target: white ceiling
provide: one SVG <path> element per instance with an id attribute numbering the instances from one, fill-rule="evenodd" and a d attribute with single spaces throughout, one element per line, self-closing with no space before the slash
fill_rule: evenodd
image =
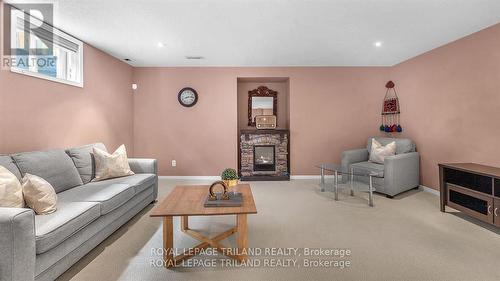
<path id="1" fill-rule="evenodd" d="M 267 0 L 106 0 L 56 0 L 55 26 L 120 59 L 130 58 L 133 66 L 390 66 L 500 22 L 500 0 L 335 0 L 329 1 Z M 204 60 L 187 60 L 185 56 L 203 56 Z M 373 46 L 376 41 L 384 42 L 380 48 Z M 156 45 L 161 41 L 165 45 L 162 49 Z"/>

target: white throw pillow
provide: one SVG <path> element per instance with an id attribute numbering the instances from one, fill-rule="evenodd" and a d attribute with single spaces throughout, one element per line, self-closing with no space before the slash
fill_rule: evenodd
<path id="1" fill-rule="evenodd" d="M 95 178 L 91 181 L 98 181 L 106 179 L 120 177 L 134 174 L 131 170 L 128 161 L 125 145 L 122 144 L 112 155 L 107 152 L 93 146 L 93 151 L 95 162 Z"/>
<path id="2" fill-rule="evenodd" d="M 28 207 L 32 209 L 36 214 L 41 215 L 53 213 L 57 210 L 57 195 L 52 185 L 42 178 L 38 176 L 26 173 L 22 180 L 22 187 L 24 198 Z"/>
<path id="3" fill-rule="evenodd" d="M 21 183 L 19 181 L 16 176 L 3 166 L 0 166 L 0 207 L 7 207 L 20 208 L 24 207 L 24 203 Z"/>
<path id="4" fill-rule="evenodd" d="M 386 157 L 395 155 L 396 149 L 396 145 L 395 141 L 392 142 L 384 146 L 377 141 L 373 138 L 372 137 L 372 142 L 369 160 L 371 162 L 382 164 L 384 163 L 385 156 Z"/>

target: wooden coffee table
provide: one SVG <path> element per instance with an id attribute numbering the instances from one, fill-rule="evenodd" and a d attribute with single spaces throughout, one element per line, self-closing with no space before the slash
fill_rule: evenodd
<path id="1" fill-rule="evenodd" d="M 239 207 L 204 207 L 204 203 L 208 193 L 209 185 L 199 185 L 177 186 L 171 191 L 169 195 L 158 203 L 151 212 L 150 217 L 163 217 L 163 233 L 164 263 L 166 267 L 172 267 L 177 265 L 183 260 L 193 257 L 199 250 L 210 246 L 227 256 L 241 261 L 248 258 L 241 251 L 247 248 L 247 214 L 256 214 L 257 212 L 250 186 L 247 184 L 240 184 L 234 189 L 238 192 L 241 192 L 243 196 L 243 204 Z M 205 236 L 198 232 L 189 228 L 188 220 L 189 216 L 213 216 L 216 215 L 236 215 L 236 226 L 230 229 L 210 238 Z M 185 233 L 201 242 L 201 243 L 193 247 L 193 251 L 188 251 L 174 257 L 173 236 L 173 216 L 180 216 L 181 220 L 181 230 Z M 237 235 L 237 248 L 232 251 L 228 251 L 229 247 L 226 247 L 218 242 L 236 233 Z"/>

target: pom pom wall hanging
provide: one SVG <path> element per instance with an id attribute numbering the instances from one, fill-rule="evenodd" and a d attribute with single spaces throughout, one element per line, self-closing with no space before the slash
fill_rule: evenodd
<path id="1" fill-rule="evenodd" d="M 382 123 L 379 129 L 381 131 L 389 133 L 394 132 L 402 132 L 402 128 L 400 124 L 400 111 L 399 100 L 395 88 L 394 82 L 390 81 L 385 84 L 386 89 L 387 88 L 383 103 L 382 111 L 381 115 Z"/>

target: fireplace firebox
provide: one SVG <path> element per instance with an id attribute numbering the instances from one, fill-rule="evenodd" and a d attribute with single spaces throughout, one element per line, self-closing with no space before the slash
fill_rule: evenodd
<path id="1" fill-rule="evenodd" d="M 275 149 L 275 145 L 254 145 L 253 148 L 254 171 L 276 171 L 275 156 L 276 158 Z"/>

